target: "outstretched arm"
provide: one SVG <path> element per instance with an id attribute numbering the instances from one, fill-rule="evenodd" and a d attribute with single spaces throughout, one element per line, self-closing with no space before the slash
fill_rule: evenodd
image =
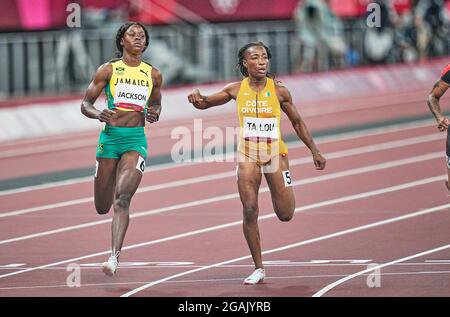
<path id="1" fill-rule="evenodd" d="M 107 63 L 100 66 L 97 70 L 93 78 L 86 91 L 85 96 L 82 102 L 81 107 L 81 111 L 87 118 L 97 119 L 102 122 L 108 122 L 109 120 L 115 112 L 105 108 L 102 112 L 94 107 L 94 103 L 110 79 L 112 74 L 112 66 L 108 63 Z"/>
<path id="2" fill-rule="evenodd" d="M 149 107 L 147 108 L 146 119 L 149 123 L 158 122 L 161 111 L 161 103 L 162 97 L 161 93 L 162 79 L 162 74 L 156 68 L 152 68 L 152 74 L 153 86 L 151 95 L 149 101 Z"/>
<path id="3" fill-rule="evenodd" d="M 433 88 L 428 97 L 427 102 L 429 108 L 433 114 L 438 124 L 438 128 L 440 131 L 444 131 L 448 129 L 449 124 L 449 120 L 441 112 L 439 100 L 444 94 L 450 86 L 450 85 L 442 80 L 438 80 L 433 87 Z"/>
<path id="4" fill-rule="evenodd" d="M 305 123 L 301 117 L 297 110 L 293 104 L 291 95 L 288 89 L 283 86 L 277 85 L 276 88 L 278 97 L 280 101 L 281 108 L 285 112 L 292 124 L 295 131 L 297 135 L 302 141 L 310 150 L 312 154 L 314 163 L 317 169 L 322 170 L 325 168 L 326 160 L 322 155 L 318 149 Z"/>
<path id="5" fill-rule="evenodd" d="M 216 106 L 222 105 L 228 102 L 232 99 L 236 99 L 237 94 L 239 90 L 240 84 L 239 82 L 235 83 L 231 83 L 224 87 L 221 91 L 207 96 L 200 94 L 198 89 L 194 90 L 188 97 L 188 101 L 193 104 L 195 108 L 203 110 Z"/>

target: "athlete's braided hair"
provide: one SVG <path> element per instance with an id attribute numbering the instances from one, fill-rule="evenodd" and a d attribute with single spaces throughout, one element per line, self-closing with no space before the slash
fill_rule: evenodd
<path id="1" fill-rule="evenodd" d="M 120 27 L 117 32 L 115 40 L 117 50 L 115 55 L 119 58 L 123 56 L 123 46 L 120 44 L 123 37 L 125 33 L 131 26 L 136 25 L 140 26 L 144 31 L 145 33 L 146 39 L 145 46 L 143 52 L 145 51 L 149 44 L 149 36 L 148 32 L 145 27 L 141 23 L 137 22 L 127 22 Z"/>
<path id="2" fill-rule="evenodd" d="M 243 64 L 245 56 L 246 51 L 251 47 L 258 46 L 262 47 L 266 50 L 269 61 L 272 55 L 270 49 L 262 42 L 252 42 L 245 45 L 241 48 L 240 49 L 238 53 L 238 64 L 237 66 L 239 70 L 244 77 L 248 77 L 248 72 L 247 68 Z M 266 76 L 273 78 L 275 77 L 272 73 L 268 72 Z"/>

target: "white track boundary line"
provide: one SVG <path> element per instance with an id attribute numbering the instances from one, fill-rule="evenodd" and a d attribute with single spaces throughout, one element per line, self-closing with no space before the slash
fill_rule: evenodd
<path id="1" fill-rule="evenodd" d="M 320 144 L 343 141 L 385 134 L 417 129 L 427 127 L 431 127 L 430 120 L 422 120 L 413 122 L 400 124 L 386 127 L 382 127 L 367 129 L 363 131 L 357 131 L 341 133 L 333 136 L 317 137 L 316 143 Z M 0 196 L 32 191 L 77 184 L 91 181 L 93 180 L 93 176 L 91 177 L 87 177 L 75 178 L 70 180 L 51 182 L 44 184 L 28 186 L 20 188 L 0 191 Z M 173 163 L 158 164 L 158 165 L 147 168 L 144 173 L 163 170 L 164 169 L 168 169 L 184 167 L 199 164 L 204 162 L 187 162 L 179 163 L 171 162 Z M 288 147 L 292 149 L 305 146 L 297 140 L 292 142 L 287 142 Z M 208 156 L 203 158 L 206 159 L 211 157 Z M 446 136 L 442 136 L 443 140 Z M 223 154 L 225 155 L 229 152 Z"/>
<path id="2" fill-rule="evenodd" d="M 428 154 L 390 162 L 372 165 L 324 175 L 305 179 L 293 182 L 292 187 L 305 185 L 323 181 L 332 180 L 343 177 L 352 176 L 360 174 L 410 164 L 440 158 L 442 154 L 439 152 Z M 234 193 L 232 194 L 222 195 L 200 200 L 158 208 L 146 211 L 130 214 L 130 218 L 135 218 L 177 210 L 184 208 L 194 207 L 202 205 L 231 199 L 235 199 L 239 197 L 239 193 Z M 98 225 L 111 223 L 111 218 L 102 220 L 51 230 L 4 240 L 0 240 L 0 245 L 26 240 L 59 233 L 86 228 Z M 265 193 L 270 191 L 268 187 L 263 187 L 258 191 L 261 193 Z"/>
<path id="3" fill-rule="evenodd" d="M 441 175 L 434 177 L 406 183 L 394 186 L 348 196 L 321 202 L 296 208 L 295 213 L 322 207 L 374 196 L 427 184 L 439 181 L 446 179 L 447 175 Z M 242 224 L 242 220 L 205 228 L 159 239 L 145 242 L 124 247 L 123 250 L 129 250 L 160 243 L 188 237 L 204 233 L 216 231 L 222 229 L 240 225 Z M 110 254 L 111 250 L 108 250 L 87 255 L 40 266 L 13 272 L 6 274 L 0 275 L 0 279 L 32 271 L 60 265 L 74 262 L 91 258 L 98 256 Z M 272 213 L 259 217 L 259 220 L 274 218 L 276 215 Z M 423 214 L 425 211 L 408 215 L 401 217 L 412 217 Z M 236 262 L 239 260 L 221 263 L 220 265 Z M 250 255 L 242 258 L 243 259 L 250 258 Z M 449 204 L 442 206 L 450 206 Z"/>
<path id="4" fill-rule="evenodd" d="M 368 229 L 411 218 L 450 208 L 450 204 L 445 204 L 417 212 L 412 213 L 405 215 L 384 220 L 361 226 L 356 227 L 331 234 L 307 240 L 287 245 L 282 247 L 268 250 L 261 253 L 264 255 L 286 250 L 300 246 L 333 238 Z M 120 297 L 128 297 L 148 288 L 161 283 L 172 279 L 219 266 L 232 263 L 251 258 L 251 255 L 229 260 L 200 268 L 195 269 L 172 275 L 162 279 L 149 283 L 124 294 Z M 366 272 L 370 270 L 365 270 L 360 272 Z M 445 247 L 450 247 L 450 244 Z M 404 259 L 409 259 L 409 257 Z"/>
<path id="5" fill-rule="evenodd" d="M 339 277 L 346 276 L 343 274 L 319 274 L 317 275 L 304 275 L 278 276 L 266 277 L 266 280 L 281 280 L 285 279 L 289 280 L 296 279 L 309 279 Z M 240 277 L 238 278 L 203 279 L 182 280 L 172 281 L 167 281 L 167 283 L 174 284 L 182 284 L 205 283 L 218 283 L 240 281 L 245 277 Z M 0 287 L 0 291 L 19 290 L 27 289 L 29 290 L 42 289 L 67 288 L 67 284 L 60 284 L 58 285 L 46 285 L 7 287 Z M 405 272 L 401 272 L 383 273 L 382 276 L 402 276 L 421 275 L 444 274 L 449 274 L 450 271 L 407 271 Z M 128 282 L 94 283 L 85 284 L 81 284 L 82 287 L 118 286 L 128 286 L 145 284 L 147 282 L 133 282 Z M 249 266 L 253 267 L 255 266 L 251 265 Z"/>
<path id="6" fill-rule="evenodd" d="M 284 264 L 276 265 L 270 265 L 263 263 L 266 267 L 275 268 L 298 267 L 304 268 L 333 267 L 367 267 L 367 265 L 374 263 L 354 264 L 345 263 L 337 264 L 339 263 L 327 264 L 310 264 L 282 265 Z M 128 266 L 126 262 L 123 265 L 122 261 L 119 265 L 121 270 L 155 270 L 179 268 L 196 268 L 203 267 L 206 265 L 186 265 L 154 266 L 148 265 Z M 429 263 L 412 262 L 410 263 L 401 263 L 395 264 L 399 267 L 406 266 L 433 266 L 437 267 L 442 266 L 449 266 L 447 265 L 437 263 L 433 264 Z M 220 266 L 222 268 L 254 268 L 254 264 L 232 264 Z M 102 263 L 98 263 L 94 267 L 93 265 L 87 266 L 81 264 L 82 270 L 90 270 L 95 271 L 102 267 Z M 44 268 L 40 270 L 55 271 L 66 271 L 67 266 L 55 266 L 54 267 Z M 32 268 L 26 266 L 24 267 L 13 267 L 9 268 L 5 267 L 1 267 L 0 270 L 5 271 L 11 271 Z"/>
<path id="7" fill-rule="evenodd" d="M 450 244 L 448 244 L 443 246 L 429 250 L 396 260 L 383 264 L 371 267 L 371 268 L 363 270 L 348 276 L 328 285 L 315 293 L 312 297 L 320 297 L 332 289 L 341 284 L 360 275 L 384 268 L 385 267 L 409 260 L 419 257 L 434 253 L 450 248 Z"/>
<path id="8" fill-rule="evenodd" d="M 441 134 L 433 134 L 423 136 L 370 145 L 351 149 L 333 152 L 327 154 L 327 160 L 348 157 L 354 155 L 365 154 L 383 150 L 394 149 L 401 147 L 415 145 L 439 140 L 442 138 Z M 160 184 L 147 186 L 139 188 L 136 192 L 137 194 L 164 189 L 173 188 L 181 186 L 190 185 L 230 177 L 235 177 L 235 170 L 227 172 L 219 173 L 203 176 L 168 182 Z M 75 205 L 94 201 L 93 196 L 87 197 L 50 204 L 33 207 L 0 213 L 0 218 L 11 216 L 15 216 L 30 213 Z M 290 160 L 290 166 L 296 166 L 311 163 L 311 156 Z"/>

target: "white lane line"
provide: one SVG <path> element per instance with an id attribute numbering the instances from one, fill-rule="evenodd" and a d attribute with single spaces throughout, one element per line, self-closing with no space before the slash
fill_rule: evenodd
<path id="1" fill-rule="evenodd" d="M 6 190 L 0 191 L 0 197 L 3 196 L 16 194 L 25 192 L 41 190 L 64 186 L 73 185 L 79 184 L 87 182 L 92 182 L 94 174 L 91 176 L 69 179 L 69 180 L 51 182 L 43 184 L 37 185 L 28 186 L 15 189 Z M 144 173 L 159 171 L 170 169 L 185 167 L 189 167 L 195 165 L 201 164 L 204 162 L 187 162 L 185 163 L 167 163 L 159 164 L 152 166 L 146 167 Z M 92 169 L 94 172 L 94 167 Z"/>
<path id="2" fill-rule="evenodd" d="M 355 148 L 351 149 L 327 153 L 327 160 L 347 157 L 355 155 L 371 153 L 373 152 L 420 144 L 434 141 L 442 139 L 442 134 L 432 134 L 423 136 L 410 138 L 365 146 Z M 136 194 L 164 189 L 173 188 L 181 186 L 190 185 L 230 177 L 235 177 L 235 170 L 227 172 L 219 173 L 203 176 L 168 182 L 160 184 L 142 187 L 137 190 Z M 88 197 L 65 201 L 58 203 L 44 205 L 7 212 L 0 213 L 0 218 L 11 216 L 16 216 L 24 214 L 64 207 L 90 202 L 94 200 L 92 196 Z M 311 164 L 311 156 L 290 160 L 290 166 L 293 166 L 307 164 Z"/>
<path id="3" fill-rule="evenodd" d="M 262 252 L 263 256 L 264 255 L 286 250 L 304 245 L 329 239 L 372 228 L 403 220 L 412 218 L 439 211 L 450 208 L 450 204 L 446 204 L 420 211 L 397 217 L 391 218 L 365 225 L 356 227 L 315 238 L 291 244 L 282 247 L 276 248 Z M 251 258 L 251 255 L 248 255 L 207 266 L 187 271 L 173 275 L 167 277 L 147 284 L 126 293 L 120 297 L 128 297 L 155 285 L 171 280 L 175 278 L 188 275 L 197 272 L 228 264 Z M 363 274 L 371 270 L 364 270 Z M 409 259 L 411 258 L 405 258 L 405 261 Z M 450 245 L 446 246 L 450 248 Z"/>
<path id="4" fill-rule="evenodd" d="M 289 265 L 283 264 L 275 265 L 265 264 L 265 267 L 289 268 L 296 267 L 318 268 L 323 267 L 367 267 L 368 264 L 344 263 L 329 263 L 325 264 L 304 263 L 300 264 L 295 264 Z M 121 262 L 119 265 L 120 270 L 140 270 L 144 269 L 149 270 L 155 270 L 179 268 L 195 268 L 204 267 L 204 265 L 169 265 L 165 266 L 153 265 L 143 265 L 129 266 Z M 404 266 L 449 266 L 442 263 L 430 263 L 413 262 L 409 263 L 399 263 L 395 265 L 399 267 Z M 220 268 L 254 268 L 254 264 L 232 264 L 220 266 Z M 102 263 L 97 263 L 94 265 L 82 264 L 80 265 L 83 270 L 97 270 L 102 267 Z M 31 268 L 31 266 L 26 266 L 25 264 L 21 267 L 12 267 L 0 266 L 0 270 L 7 271 L 26 269 Z M 42 268 L 41 270 L 56 271 L 67 270 L 67 266 Z"/>
<path id="5" fill-rule="evenodd" d="M 208 283 L 219 283 L 241 281 L 245 278 L 244 276 L 237 278 L 204 279 L 181 280 L 173 281 L 168 281 L 165 283 L 174 284 Z M 324 278 L 341 277 L 346 275 L 340 274 L 319 274 L 317 275 L 304 275 L 278 276 L 266 277 L 266 280 L 281 280 L 285 279 L 290 280 L 295 279 Z M 67 284 L 61 284 L 57 285 L 47 285 L 25 286 L 0 287 L 0 291 L 17 290 L 21 290 L 26 289 L 30 290 L 39 289 L 47 289 L 60 288 L 67 289 Z M 449 274 L 450 271 L 411 271 L 409 272 L 382 273 L 382 276 L 424 275 L 441 274 Z M 128 286 L 145 284 L 147 282 L 141 282 L 132 281 L 128 282 L 97 283 L 81 284 L 81 287 L 93 287 L 116 286 Z"/>
<path id="6" fill-rule="evenodd" d="M 341 203 L 365 198 L 414 187 L 423 185 L 446 179 L 447 175 L 441 175 L 434 177 L 420 180 L 401 184 L 394 186 L 348 196 L 321 202 L 296 208 L 295 213 L 322 207 Z M 129 250 L 151 245 L 160 243 L 184 238 L 196 235 L 219 230 L 230 227 L 242 225 L 242 220 L 237 221 L 205 228 L 159 239 L 145 242 L 124 247 L 123 250 Z M 32 271 L 60 265 L 78 261 L 91 258 L 98 256 L 110 254 L 111 250 L 108 250 L 87 255 L 40 266 L 27 269 L 6 274 L 0 275 L 0 279 Z M 276 217 L 275 213 L 271 213 L 260 217 L 259 220 L 263 220 Z M 236 262 L 239 260 L 221 263 L 220 265 Z M 243 260 L 251 256 L 242 257 Z M 423 211 L 417 215 L 420 215 L 426 211 Z M 405 217 L 414 217 L 408 215 Z"/>
<path id="7" fill-rule="evenodd" d="M 11 269 L 18 268 L 22 267 L 26 265 L 25 263 L 11 263 L 13 264 L 1 265 L 0 264 L 0 269 Z"/>
<path id="8" fill-rule="evenodd" d="M 392 126 L 367 129 L 362 131 L 347 132 L 331 136 L 319 137 L 316 139 L 316 143 L 320 144 L 343 141 L 392 133 L 416 129 L 433 126 L 433 124 L 430 124 L 430 120 L 423 120 L 410 123 L 399 124 Z M 0 191 L 0 196 L 51 188 L 88 182 L 92 181 L 94 177 L 82 177 L 64 181 L 50 182 L 45 184 L 29 186 L 20 188 Z M 172 162 L 172 163 L 161 164 L 147 168 L 144 173 L 165 169 L 169 169 L 183 167 L 199 164 L 203 162 L 177 163 Z M 297 141 L 287 143 L 290 149 L 296 148 L 305 146 L 303 144 Z M 444 138 L 443 134 L 437 134 Z M 209 157 L 205 157 L 206 160 Z"/>
<path id="9" fill-rule="evenodd" d="M 329 263 L 325 264 L 305 263 L 295 264 L 290 265 L 282 264 L 265 264 L 266 267 L 275 267 L 279 268 L 294 267 L 306 267 L 310 268 L 327 267 L 367 267 L 368 264 L 344 263 Z M 154 270 L 180 268 L 197 268 L 205 266 L 203 265 L 164 265 L 128 265 L 121 262 L 118 267 L 122 270 L 128 269 L 133 270 L 145 269 Z M 442 263 L 428 263 L 413 262 L 409 263 L 401 263 L 394 265 L 399 267 L 404 266 L 449 266 Z M 97 270 L 102 267 L 102 263 L 95 263 L 91 264 L 87 263 L 80 265 L 83 270 Z M 232 264 L 220 266 L 222 268 L 253 268 L 254 264 Z M 7 271 L 26 269 L 31 268 L 31 266 L 26 266 L 24 263 L 22 267 L 12 267 L 0 266 L 0 270 Z M 66 270 L 68 266 L 56 266 L 54 267 L 45 268 L 41 270 L 54 271 Z"/>
<path id="10" fill-rule="evenodd" d="M 44 153 L 76 149 L 89 146 L 94 146 L 99 139 L 90 138 L 92 139 L 78 140 L 72 141 L 59 143 L 55 144 L 35 146 L 33 147 L 28 147 L 10 150 L 6 150 L 0 153 L 0 159 L 9 158 L 22 155 L 40 154 Z"/>
<path id="11" fill-rule="evenodd" d="M 330 180 L 334 180 L 338 178 L 351 176 L 400 166 L 410 164 L 411 164 L 439 158 L 443 155 L 439 152 L 388 162 L 352 169 L 304 179 L 293 182 L 292 187 L 307 185 L 318 182 Z M 238 192 L 233 194 L 221 195 L 201 200 L 197 200 L 185 203 L 177 204 L 168 206 L 130 214 L 130 218 L 135 218 L 177 210 L 185 208 L 195 207 L 211 203 L 233 199 L 237 199 L 239 196 Z M 55 234 L 94 226 L 103 224 L 107 224 L 111 222 L 111 218 L 72 226 L 70 226 L 18 237 L 8 239 L 0 241 L 0 245 Z M 258 191 L 261 193 L 271 192 L 268 187 L 263 187 Z"/>
<path id="12" fill-rule="evenodd" d="M 399 259 L 383 264 L 372 267 L 358 272 L 348 276 L 328 285 L 315 293 L 312 297 L 320 297 L 332 289 L 341 284 L 347 281 L 363 274 L 369 273 L 375 270 L 378 270 L 388 266 L 392 265 L 406 261 L 419 257 L 445 250 L 450 248 L 450 244 L 448 244 L 443 246 L 429 250 L 406 257 Z"/>

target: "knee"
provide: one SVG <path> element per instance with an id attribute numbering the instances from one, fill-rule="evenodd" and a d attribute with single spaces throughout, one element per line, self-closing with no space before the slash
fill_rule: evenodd
<path id="1" fill-rule="evenodd" d="M 249 206 L 244 206 L 243 211 L 243 219 L 245 224 L 255 224 L 257 221 L 257 207 L 252 205 L 247 205 Z"/>
<path id="2" fill-rule="evenodd" d="M 95 207 L 98 214 L 103 215 L 108 213 L 110 209 L 111 205 L 106 206 L 106 205 L 95 204 Z"/>
<path id="3" fill-rule="evenodd" d="M 278 215 L 278 219 L 283 222 L 289 222 L 293 217 L 293 213 L 288 213 L 290 214 L 286 214 Z"/>
<path id="4" fill-rule="evenodd" d="M 114 204 L 115 210 L 121 211 L 124 210 L 128 210 L 131 200 L 132 195 L 131 195 L 127 193 L 120 193 L 122 194 L 117 194 L 114 200 Z"/>
<path id="5" fill-rule="evenodd" d="M 288 222 L 291 220 L 292 220 L 294 213 L 294 208 L 286 208 L 288 209 L 278 210 L 276 208 L 275 212 L 279 220 L 283 222 Z"/>

